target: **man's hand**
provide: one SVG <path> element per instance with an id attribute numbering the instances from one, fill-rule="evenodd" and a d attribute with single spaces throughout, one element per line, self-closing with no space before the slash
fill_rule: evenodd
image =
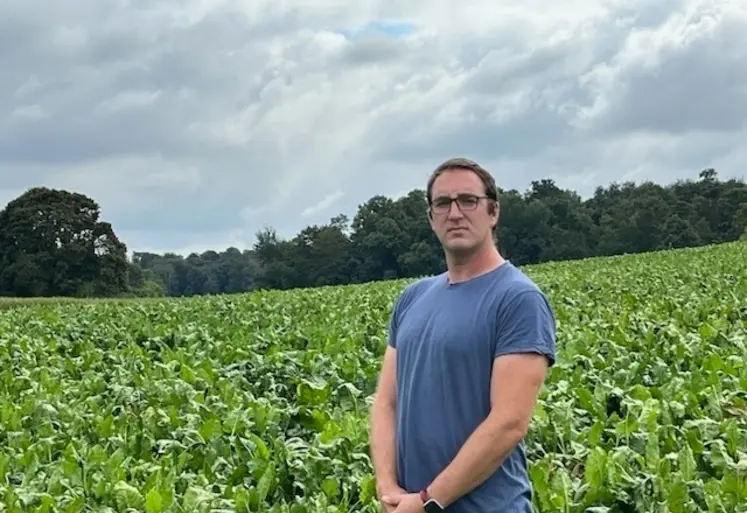
<path id="1" fill-rule="evenodd" d="M 424 513 L 423 502 L 419 493 L 402 493 L 404 494 L 392 495 L 382 495 L 382 502 L 387 505 L 387 508 L 393 507 L 394 509 L 386 509 L 392 513 Z"/>
<path id="2" fill-rule="evenodd" d="M 396 507 L 396 503 L 392 503 L 393 498 L 406 495 L 407 493 L 405 490 L 398 486 L 394 486 L 382 491 L 380 495 L 380 500 L 382 504 L 382 510 L 386 513 L 393 513 Z"/>

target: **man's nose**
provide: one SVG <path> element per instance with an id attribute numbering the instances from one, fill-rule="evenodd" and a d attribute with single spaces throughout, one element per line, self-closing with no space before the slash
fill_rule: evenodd
<path id="1" fill-rule="evenodd" d="M 449 218 L 458 218 L 463 216 L 463 213 L 459 207 L 456 201 L 455 201 L 450 204 L 449 210 L 447 214 Z"/>

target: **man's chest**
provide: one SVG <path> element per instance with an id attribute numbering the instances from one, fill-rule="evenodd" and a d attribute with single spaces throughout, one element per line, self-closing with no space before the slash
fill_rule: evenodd
<path id="1" fill-rule="evenodd" d="M 417 303 L 404 314 L 400 322 L 398 337 L 398 359 L 431 362 L 435 364 L 491 362 L 496 333 L 494 316 L 490 315 L 490 309 L 482 305 L 463 302 L 443 300 L 433 305 L 427 302 Z"/>

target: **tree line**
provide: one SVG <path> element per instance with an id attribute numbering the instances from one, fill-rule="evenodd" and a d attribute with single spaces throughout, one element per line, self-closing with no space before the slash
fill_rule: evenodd
<path id="1" fill-rule="evenodd" d="M 185 255 L 136 252 L 128 260 L 127 249 L 110 224 L 101 220 L 99 206 L 94 200 L 79 193 L 35 187 L 8 203 L 0 213 L 0 296 L 185 296 L 243 292 L 258 289 L 283 289 L 359 283 L 387 279 L 430 275 L 443 271 L 445 263 L 440 245 L 427 223 L 425 190 L 417 189 L 396 200 L 378 194 L 359 206 L 352 220 L 342 213 L 325 224 L 308 226 L 291 239 L 282 239 L 271 226 L 259 231 L 252 249 L 230 249 Z M 558 188 L 552 179 L 533 181 L 527 191 L 500 190 L 501 214 L 497 231 L 498 249 L 516 265 L 706 245 L 747 238 L 747 184 L 739 180 L 720 181 L 714 168 L 700 171 L 698 180 L 680 180 L 668 185 L 626 182 L 597 188 L 593 196 L 584 200 L 574 191 Z"/>

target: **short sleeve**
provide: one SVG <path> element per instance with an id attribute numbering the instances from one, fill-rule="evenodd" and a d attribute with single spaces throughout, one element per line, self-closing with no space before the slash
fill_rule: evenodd
<path id="1" fill-rule="evenodd" d="M 496 338 L 494 344 L 493 354 L 494 358 L 507 354 L 532 352 L 542 354 L 547 357 L 549 366 L 554 365 L 556 357 L 556 326 L 555 317 L 550 304 L 546 297 L 540 290 L 533 289 L 522 291 L 509 301 L 505 305 L 497 314 Z"/>
<path id="2" fill-rule="evenodd" d="M 405 287 L 397 298 L 393 307 L 388 326 L 388 345 L 394 349 L 397 349 L 399 322 L 404 312 L 413 300 L 416 294 L 420 291 L 422 286 L 427 281 L 421 280 L 409 284 Z"/>
<path id="3" fill-rule="evenodd" d="M 388 325 L 388 345 L 394 349 L 397 349 L 397 333 L 399 318 L 403 303 L 410 291 L 410 286 L 408 286 L 401 293 L 396 300 L 391 313 Z"/>
<path id="4" fill-rule="evenodd" d="M 398 348 L 397 347 L 397 307 L 398 303 L 395 303 L 395 306 L 389 320 L 388 327 L 388 345 L 394 349 Z"/>

